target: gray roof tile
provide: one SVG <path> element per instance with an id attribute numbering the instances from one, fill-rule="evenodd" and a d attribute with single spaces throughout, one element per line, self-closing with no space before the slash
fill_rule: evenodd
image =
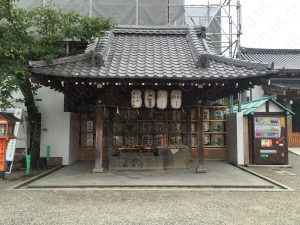
<path id="1" fill-rule="evenodd" d="M 149 78 L 174 79 L 178 78 L 183 79 L 215 79 L 224 78 L 224 79 L 248 76 L 253 77 L 274 72 L 274 71 L 267 68 L 268 64 L 254 63 L 249 61 L 233 59 L 217 55 L 211 47 L 211 43 L 207 40 L 203 29 L 183 27 L 140 27 L 129 26 L 125 27 L 118 27 L 111 32 L 107 32 L 103 37 L 97 39 L 87 47 L 85 54 L 67 57 L 55 60 L 51 63 L 47 63 L 43 61 L 35 62 L 31 62 L 31 71 L 35 74 L 42 74 L 56 76 L 77 77 L 108 78 L 141 78 L 145 77 Z"/>
<path id="2" fill-rule="evenodd" d="M 275 69 L 286 70 L 293 70 L 297 71 L 298 69 L 300 72 L 300 49 L 272 49 L 252 48 L 242 48 L 242 56 L 244 59 L 253 61 L 261 63 L 270 63 L 274 62 L 274 65 Z"/>

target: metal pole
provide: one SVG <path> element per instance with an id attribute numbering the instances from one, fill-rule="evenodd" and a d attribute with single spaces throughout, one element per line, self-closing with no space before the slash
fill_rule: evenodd
<path id="1" fill-rule="evenodd" d="M 236 6 L 237 12 L 237 23 L 238 27 L 237 32 L 237 58 L 240 59 L 241 57 L 241 41 L 240 37 L 242 33 L 241 28 L 242 27 L 241 22 L 241 7 L 240 0 L 237 0 L 237 8 Z"/>
<path id="2" fill-rule="evenodd" d="M 229 101 L 230 99 L 230 113 L 233 113 L 233 95 L 231 95 Z"/>
<path id="3" fill-rule="evenodd" d="M 229 12 L 228 14 L 229 18 L 228 16 L 229 20 L 229 34 L 230 32 L 229 39 L 229 56 L 232 57 L 233 57 L 232 46 L 233 35 L 232 32 L 232 22 L 231 11 L 230 0 L 229 2 L 229 10 L 228 8 Z"/>
<path id="4" fill-rule="evenodd" d="M 167 25 L 170 25 L 170 0 L 168 0 L 167 3 Z"/>
<path id="5" fill-rule="evenodd" d="M 92 17 L 92 10 L 93 0 L 90 0 L 89 3 L 89 17 Z"/>
<path id="6" fill-rule="evenodd" d="M 136 0 L 136 25 L 139 25 L 139 0 Z"/>
<path id="7" fill-rule="evenodd" d="M 241 112 L 241 93 L 238 93 L 238 112 Z"/>

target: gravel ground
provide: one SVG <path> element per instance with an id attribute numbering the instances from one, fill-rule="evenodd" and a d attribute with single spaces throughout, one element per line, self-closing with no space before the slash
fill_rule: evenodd
<path id="1" fill-rule="evenodd" d="M 293 153 L 289 152 L 289 164 L 292 165 L 292 168 L 271 168 L 255 167 L 251 167 L 251 170 L 263 175 L 288 186 L 298 191 L 300 191 L 300 156 Z M 290 175 L 282 175 L 281 176 L 280 171 L 282 171 L 290 173 Z"/>
<path id="2" fill-rule="evenodd" d="M 297 175 L 280 175 L 275 170 L 268 168 L 250 168 L 253 170 L 296 189 L 295 192 L 222 191 L 218 190 L 211 191 L 173 190 L 144 190 L 132 191 L 124 190 L 120 191 L 114 190 L 108 191 L 98 190 L 1 190 L 0 195 L 0 224 L 24 225 L 29 224 L 115 224 L 121 225 L 126 224 L 168 224 L 172 225 L 177 224 L 211 224 L 216 225 L 223 224 L 260 225 L 265 224 L 280 225 L 284 224 L 293 225 L 300 225 L 300 157 L 291 153 L 290 162 L 294 167 L 290 169 L 282 169 Z"/>

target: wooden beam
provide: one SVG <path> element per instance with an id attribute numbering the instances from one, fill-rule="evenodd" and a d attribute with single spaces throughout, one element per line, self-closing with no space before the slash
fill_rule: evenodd
<path id="1" fill-rule="evenodd" d="M 109 160 L 112 155 L 113 155 L 114 151 L 114 142 L 113 135 L 114 131 L 113 126 L 114 125 L 113 121 L 114 111 L 111 109 L 106 109 L 108 110 L 107 129 L 107 142 L 108 152 Z"/>
<path id="2" fill-rule="evenodd" d="M 188 160 L 191 161 L 192 161 L 192 139 L 191 135 L 192 137 L 191 130 L 191 110 L 189 107 L 187 110 L 186 108 L 186 113 L 185 117 L 186 121 L 186 142 L 188 143 L 186 143 L 188 147 Z"/>
<path id="3" fill-rule="evenodd" d="M 103 166 L 103 129 L 104 105 L 100 103 L 96 105 L 96 137 L 95 156 L 95 167 L 93 170 L 94 173 L 100 173 L 104 171 Z"/>
<path id="4" fill-rule="evenodd" d="M 196 172 L 199 173 L 206 173 L 208 169 L 204 168 L 204 152 L 203 131 L 203 107 L 199 105 L 197 108 L 196 118 L 197 128 L 197 163 Z"/>

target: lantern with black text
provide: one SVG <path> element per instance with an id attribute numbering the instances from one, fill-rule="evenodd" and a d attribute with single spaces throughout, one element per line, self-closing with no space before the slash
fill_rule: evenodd
<path id="1" fill-rule="evenodd" d="M 174 109 L 179 109 L 181 107 L 182 101 L 182 92 L 179 90 L 172 90 L 170 95 L 171 101 L 171 107 Z"/>
<path id="2" fill-rule="evenodd" d="M 139 90 L 134 89 L 133 91 L 132 89 L 131 96 L 131 106 L 134 108 L 141 108 L 142 104 L 142 92 L 143 91 Z"/>
<path id="3" fill-rule="evenodd" d="M 144 94 L 144 100 L 146 109 L 147 108 L 153 108 L 155 105 L 155 91 L 153 90 L 146 90 Z"/>
<path id="4" fill-rule="evenodd" d="M 159 90 L 157 93 L 157 99 L 156 104 L 157 102 L 157 108 L 161 109 L 165 109 L 167 107 L 168 93 L 166 90 Z"/>

